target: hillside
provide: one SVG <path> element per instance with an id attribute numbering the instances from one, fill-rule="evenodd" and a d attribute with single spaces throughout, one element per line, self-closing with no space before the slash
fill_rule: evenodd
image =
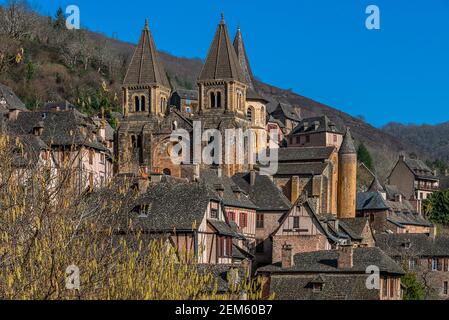
<path id="1" fill-rule="evenodd" d="M 382 128 L 383 131 L 409 144 L 415 145 L 417 149 L 426 154 L 430 158 L 434 158 L 439 159 L 445 162 L 449 162 L 449 122 L 445 122 L 437 125 L 417 125 L 411 124 L 407 125 L 396 123 L 390 123 Z"/>
<path id="2" fill-rule="evenodd" d="M 68 31 L 63 27 L 64 19 L 61 12 L 53 18 L 39 16 L 24 3 L 19 2 L 22 15 L 11 22 L 3 17 L 9 9 L 0 7 L 0 82 L 11 87 L 30 109 L 37 108 L 47 101 L 66 99 L 88 114 L 97 113 L 103 110 L 107 113 L 121 110 L 121 84 L 133 50 L 134 45 L 85 30 Z M 294 93 L 261 82 L 257 84 L 261 94 L 267 98 L 285 101 L 295 105 L 299 105 L 303 116 L 326 114 L 340 127 L 349 126 L 357 142 L 363 142 L 371 152 L 376 162 L 376 168 L 380 177 L 385 178 L 398 156 L 400 150 L 414 151 L 412 147 L 384 131 L 379 130 L 360 120 L 331 107 Z M 200 59 L 180 58 L 161 51 L 161 58 L 165 66 L 172 87 L 194 89 L 202 64 Z"/>

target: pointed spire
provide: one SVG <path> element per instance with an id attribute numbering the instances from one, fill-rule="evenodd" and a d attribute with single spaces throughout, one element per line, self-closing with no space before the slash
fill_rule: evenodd
<path id="1" fill-rule="evenodd" d="M 341 154 L 356 154 L 356 150 L 355 148 L 353 139 L 349 128 L 347 128 L 346 131 L 346 133 L 343 139 L 339 152 Z"/>
<path id="2" fill-rule="evenodd" d="M 254 79 L 244 44 L 240 26 L 239 24 L 238 28 L 237 33 L 235 37 L 233 45 L 236 52 L 239 63 L 244 77 L 250 89 L 254 90 Z"/>
<path id="3" fill-rule="evenodd" d="M 378 179 L 377 176 L 375 176 L 368 190 L 368 191 L 373 192 L 384 192 L 384 188 L 383 188 Z"/>
<path id="4" fill-rule="evenodd" d="M 144 28 L 141 35 L 139 42 L 135 50 L 130 64 L 127 71 L 124 82 L 125 85 L 129 85 L 152 84 L 156 83 L 163 86 L 170 88 L 170 86 L 163 65 L 160 60 L 158 54 L 151 32 L 148 26 L 148 19 L 146 19 Z"/>
<path id="5" fill-rule="evenodd" d="M 221 19 L 220 24 L 225 24 L 224 16 L 224 12 L 221 12 Z"/>
<path id="6" fill-rule="evenodd" d="M 226 25 L 224 21 L 224 16 L 222 13 L 222 19 L 218 27 L 211 45 L 204 65 L 199 77 L 199 80 L 222 80 L 226 79 L 235 80 L 244 83 L 246 83 L 239 65 L 236 53 L 232 45 Z"/>

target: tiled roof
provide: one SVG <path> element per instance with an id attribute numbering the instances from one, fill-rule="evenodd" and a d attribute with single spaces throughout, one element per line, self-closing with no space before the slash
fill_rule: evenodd
<path id="1" fill-rule="evenodd" d="M 12 90 L 12 89 L 2 84 L 0 84 L 0 113 L 3 113 L 9 110 L 15 110 L 26 111 L 28 110 L 23 103 L 16 95 Z"/>
<path id="2" fill-rule="evenodd" d="M 285 116 L 285 118 L 286 118 L 295 122 L 299 122 L 301 120 L 297 113 L 295 111 L 292 105 L 286 103 L 278 102 L 275 108 L 273 109 L 272 105 L 270 108 L 272 110 L 268 112 L 275 118 L 276 118 L 278 114 L 281 114 Z"/>
<path id="3" fill-rule="evenodd" d="M 378 290 L 371 290 L 367 289 L 366 283 L 368 275 L 348 274 L 344 274 L 334 275 L 327 274 L 323 275 L 319 275 L 321 279 L 322 290 L 313 290 L 313 285 L 317 275 L 275 275 L 271 276 L 270 287 L 270 292 L 275 294 L 275 300 L 365 300 L 378 300 L 380 295 Z"/>
<path id="4" fill-rule="evenodd" d="M 352 239 L 357 240 L 362 240 L 363 238 L 363 232 L 365 228 L 368 224 L 368 218 L 359 217 L 357 218 L 339 219 L 339 227 L 345 231 Z"/>
<path id="5" fill-rule="evenodd" d="M 413 256 L 414 257 L 449 257 L 449 237 L 436 237 L 435 239 L 425 234 L 379 234 L 375 236 L 376 241 L 376 245 L 388 254 L 393 257 Z"/>
<path id="6" fill-rule="evenodd" d="M 213 191 L 202 183 L 173 182 L 163 182 L 150 185 L 146 193 L 137 200 L 135 209 L 131 214 L 134 226 L 140 226 L 146 230 L 155 231 L 171 231 L 175 229 L 180 230 L 192 230 L 194 226 L 199 227 L 205 215 L 208 205 L 212 201 L 220 201 Z M 142 215 L 138 211 L 139 207 L 147 207 L 148 214 Z"/>
<path id="7" fill-rule="evenodd" d="M 275 175 L 321 175 L 327 167 L 329 165 L 326 163 L 278 163 L 278 169 Z"/>
<path id="8" fill-rule="evenodd" d="M 376 247 L 359 247 L 353 249 L 353 268 L 338 268 L 338 259 L 340 252 L 337 250 L 333 250 L 317 251 L 313 252 L 296 254 L 294 257 L 294 265 L 290 268 L 283 268 L 278 264 L 272 265 L 258 269 L 258 272 L 289 273 L 309 273 L 313 272 L 320 273 L 340 273 L 345 272 L 362 273 L 366 273 L 367 267 L 370 266 L 375 265 L 379 267 L 381 273 L 404 274 L 403 269 L 385 253 L 380 249 Z"/>
<path id="9" fill-rule="evenodd" d="M 200 172 L 200 177 L 201 181 L 208 185 L 210 189 L 215 190 L 219 187 L 223 192 L 223 203 L 225 206 L 242 208 L 253 209 L 255 210 L 257 207 L 250 199 L 246 193 L 241 193 L 239 199 L 235 191 L 236 191 L 235 187 L 237 186 L 232 179 L 223 173 L 220 178 L 218 175 L 216 169 L 210 168 L 202 168 Z"/>
<path id="10" fill-rule="evenodd" d="M 244 44 L 240 27 L 239 25 L 237 33 L 235 37 L 233 45 L 240 65 L 241 70 L 246 82 L 251 90 L 248 90 L 255 93 L 254 89 L 254 79 Z M 248 93 L 247 96 L 248 98 Z"/>
<path id="11" fill-rule="evenodd" d="M 251 186 L 250 181 L 250 173 L 239 173 L 232 178 L 235 183 L 248 194 L 250 199 L 258 208 L 258 210 L 265 211 L 288 211 L 291 207 L 291 203 L 268 176 L 262 175 L 256 172 L 256 179 L 254 185 Z"/>
<path id="12" fill-rule="evenodd" d="M 16 120 L 8 122 L 8 128 L 13 134 L 21 135 L 32 134 L 34 128 L 43 124 L 43 131 L 40 137 L 48 146 L 85 146 L 108 152 L 108 150 L 98 141 L 97 136 L 93 133 L 97 128 L 93 120 L 76 110 L 69 110 L 67 111 L 43 112 L 38 111 L 32 112 L 21 112 Z"/>
<path id="13" fill-rule="evenodd" d="M 341 130 L 326 116 L 320 116 L 318 117 L 314 117 L 310 118 L 302 119 L 296 127 L 292 132 L 291 135 L 311 133 L 327 132 L 334 133 L 342 134 Z"/>
<path id="14" fill-rule="evenodd" d="M 199 80 L 219 80 L 230 79 L 238 81 L 242 83 L 246 83 L 246 81 L 241 70 L 237 55 L 231 42 L 227 28 L 223 17 L 218 27 L 207 56 L 206 60 L 199 77 Z"/>
<path id="15" fill-rule="evenodd" d="M 147 21 L 145 27 L 143 30 L 138 44 L 135 50 L 130 64 L 129 65 L 124 81 L 124 85 L 138 85 L 159 84 L 170 89 L 170 85 L 167 78 L 165 70 L 162 63 L 159 58 L 157 50 L 151 32 L 148 27 L 148 23 Z"/>
<path id="16" fill-rule="evenodd" d="M 309 160 L 325 160 L 329 159 L 332 154 L 335 150 L 335 147 L 331 146 L 329 147 L 294 147 L 282 148 L 278 149 L 278 157 L 280 162 L 305 162 Z"/>
<path id="17" fill-rule="evenodd" d="M 350 131 L 348 127 L 346 130 L 346 133 L 343 139 L 339 152 L 341 154 L 355 154 L 356 152 L 355 146 L 354 145 L 354 141 L 353 139 Z"/>
<path id="18" fill-rule="evenodd" d="M 177 89 L 175 89 L 177 90 L 173 92 L 173 94 L 177 94 L 181 99 L 198 100 L 198 91 L 196 90 Z"/>
<path id="19" fill-rule="evenodd" d="M 379 192 L 359 192 L 357 193 L 356 202 L 356 209 L 357 211 L 368 210 L 388 210 L 389 206 L 382 196 Z"/>
<path id="20" fill-rule="evenodd" d="M 208 219 L 207 222 L 215 228 L 220 235 L 229 236 L 237 238 L 241 236 L 235 232 L 230 226 L 229 224 L 224 221 L 213 219 Z"/>

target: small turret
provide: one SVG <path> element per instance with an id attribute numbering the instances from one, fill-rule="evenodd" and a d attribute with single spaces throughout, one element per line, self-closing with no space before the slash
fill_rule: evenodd
<path id="1" fill-rule="evenodd" d="M 357 155 L 352 136 L 348 127 L 339 151 L 338 169 L 338 208 L 337 213 L 339 218 L 355 218 L 356 212 L 356 199 L 357 159 Z"/>

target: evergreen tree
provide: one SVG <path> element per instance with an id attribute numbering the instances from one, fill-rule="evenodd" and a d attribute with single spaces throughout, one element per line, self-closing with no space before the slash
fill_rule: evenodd
<path id="1" fill-rule="evenodd" d="M 402 279 L 401 281 L 405 289 L 404 288 L 403 299 L 406 300 L 424 300 L 425 296 L 425 288 L 423 284 L 422 284 L 416 279 L 416 275 L 413 273 L 407 273 Z"/>
<path id="2" fill-rule="evenodd" d="M 374 169 L 373 160 L 368 150 L 364 145 L 365 144 L 360 144 L 359 148 L 358 146 L 357 154 L 358 160 L 363 163 L 371 170 L 373 170 Z"/>
<path id="3" fill-rule="evenodd" d="M 425 200 L 423 204 L 424 210 L 426 214 L 432 222 L 437 223 L 448 225 L 449 223 L 449 190 L 442 190 L 433 193 L 429 198 Z"/>
<path id="4" fill-rule="evenodd" d="M 53 27 L 57 30 L 63 30 L 66 26 L 66 18 L 64 14 L 63 10 L 60 6 L 55 14 L 55 18 L 53 23 Z"/>

